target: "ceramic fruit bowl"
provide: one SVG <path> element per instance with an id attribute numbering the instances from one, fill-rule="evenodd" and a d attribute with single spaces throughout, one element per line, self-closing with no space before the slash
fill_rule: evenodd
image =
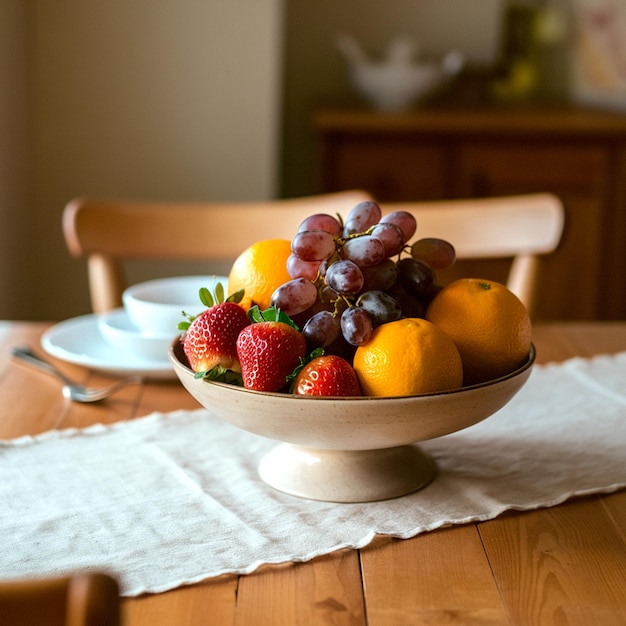
<path id="1" fill-rule="evenodd" d="M 417 446 L 418 442 L 449 434 L 477 423 L 492 415 L 510 401 L 528 379 L 535 359 L 535 350 L 532 346 L 526 364 L 507 376 L 485 383 L 448 392 L 405 397 L 377 397 L 339 398 L 307 397 L 288 394 L 258 392 L 231 385 L 196 379 L 186 360 L 180 341 L 175 340 L 170 348 L 169 356 L 178 377 L 191 395 L 216 416 L 244 430 L 280 442 L 260 461 L 259 474 L 266 483 L 283 492 L 310 499 L 337 502 L 357 502 L 376 501 L 401 496 L 424 487 L 436 477 L 435 462 Z"/>

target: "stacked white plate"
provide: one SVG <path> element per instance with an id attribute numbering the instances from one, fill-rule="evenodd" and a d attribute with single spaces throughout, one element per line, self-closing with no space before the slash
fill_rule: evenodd
<path id="1" fill-rule="evenodd" d="M 152 378 L 174 378 L 175 374 L 168 358 L 168 349 L 174 338 L 181 333 L 177 328 L 178 323 L 184 320 L 183 311 L 194 316 L 206 308 L 199 300 L 199 291 L 203 286 L 212 291 L 216 283 L 221 282 L 227 289 L 227 276 L 187 276 L 152 280 L 129 287 L 123 294 L 124 307 L 102 314 L 86 315 L 66 320 L 48 329 L 42 337 L 42 346 L 47 353 L 63 360 L 114 375 L 138 374 Z"/>

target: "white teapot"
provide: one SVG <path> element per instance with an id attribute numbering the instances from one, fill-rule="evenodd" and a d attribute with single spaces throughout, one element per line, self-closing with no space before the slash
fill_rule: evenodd
<path id="1" fill-rule="evenodd" d="M 377 109 L 390 112 L 397 112 L 405 110 L 442 87 L 460 72 L 464 65 L 464 57 L 459 51 L 450 51 L 438 62 L 416 60 L 416 48 L 414 42 L 406 38 L 396 38 L 390 41 L 386 49 L 384 57 L 381 61 L 371 61 L 354 38 L 345 34 L 340 34 L 336 41 L 337 46 L 348 62 L 350 78 L 355 88 Z"/>

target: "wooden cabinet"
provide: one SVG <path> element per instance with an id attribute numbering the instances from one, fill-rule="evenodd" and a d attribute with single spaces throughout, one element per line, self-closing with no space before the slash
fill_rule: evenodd
<path id="1" fill-rule="evenodd" d="M 368 190 L 381 202 L 489 196 L 550 191 L 562 198 L 566 211 L 566 227 L 558 251 L 543 260 L 537 316 L 544 319 L 626 319 L 626 115 L 569 108 L 520 109 L 516 108 L 476 109 L 424 110 L 402 115 L 389 115 L 366 111 L 323 110 L 315 114 L 314 125 L 319 141 L 320 191 L 360 188 Z"/>

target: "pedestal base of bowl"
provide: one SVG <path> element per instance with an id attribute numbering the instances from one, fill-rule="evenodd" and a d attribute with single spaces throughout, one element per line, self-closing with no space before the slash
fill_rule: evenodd
<path id="1" fill-rule="evenodd" d="M 314 500 L 347 503 L 378 501 L 398 497 L 421 489 L 433 480 L 437 472 L 435 462 L 415 444 L 382 449 L 358 451 L 345 451 L 308 448 L 284 443 L 273 448 L 262 460 L 259 466 L 259 474 L 264 482 L 276 489 L 292 495 Z"/>

